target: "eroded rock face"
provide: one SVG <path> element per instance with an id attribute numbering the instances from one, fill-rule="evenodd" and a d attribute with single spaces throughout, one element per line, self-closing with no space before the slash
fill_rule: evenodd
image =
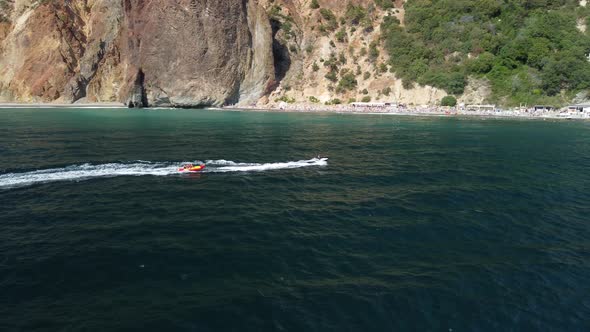
<path id="1" fill-rule="evenodd" d="M 127 0 L 125 4 L 124 40 L 122 52 L 127 59 L 123 60 L 129 65 L 125 83 L 125 90 L 135 92 L 131 98 L 138 101 L 137 92 L 138 73 L 142 72 L 145 76 L 143 80 L 148 102 L 152 105 L 167 105 L 171 104 L 180 106 L 232 104 L 260 98 L 263 86 L 272 76 L 272 54 L 270 48 L 270 27 L 263 11 L 258 9 L 254 2 L 235 0 L 218 1 L 212 0 L 145 1 L 137 0 Z"/>
<path id="2" fill-rule="evenodd" d="M 0 57 L 0 98 L 25 102 L 61 100 L 64 87 L 77 68 L 79 59 L 84 52 L 85 36 L 80 29 L 73 29 L 69 27 L 85 25 L 74 8 L 65 6 L 60 1 L 30 9 L 22 9 L 22 15 L 18 16 L 14 13 L 11 30 L 2 43 L 0 49 L 2 53 Z M 21 1 L 16 1 L 15 6 L 20 9 Z"/>
<path id="3" fill-rule="evenodd" d="M 0 44 L 5 39 L 10 32 L 11 28 L 11 24 L 8 22 L 1 22 L 0 25 Z"/>
<path id="4" fill-rule="evenodd" d="M 274 76 L 272 52 L 272 32 L 265 12 L 252 0 L 71 0 L 67 1 L 48 1 L 38 6 L 30 7 L 30 1 L 16 1 L 10 33 L 0 42 L 0 101 L 45 102 L 74 102 L 80 100 L 92 102 L 119 101 L 138 106 L 199 106 L 257 102 Z"/>

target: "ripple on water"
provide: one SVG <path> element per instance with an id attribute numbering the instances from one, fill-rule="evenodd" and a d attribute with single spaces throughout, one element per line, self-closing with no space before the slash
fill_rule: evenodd
<path id="1" fill-rule="evenodd" d="M 205 112 L 192 110 L 112 111 L 99 110 L 49 111 L 40 113 L 0 112 L 0 289 L 0 330 L 257 330 L 329 331 L 438 330 L 452 331 L 543 330 L 585 331 L 590 310 L 588 279 L 590 275 L 588 205 L 590 133 L 586 124 L 434 119 L 403 117 Z M 211 161 L 211 167 L 232 172 L 211 172 L 188 178 L 174 174 L 179 163 L 189 160 Z M 326 165 L 310 159 L 320 154 L 330 157 Z"/>

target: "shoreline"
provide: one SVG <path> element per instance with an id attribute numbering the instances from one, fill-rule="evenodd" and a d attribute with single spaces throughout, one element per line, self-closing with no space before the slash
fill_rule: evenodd
<path id="1" fill-rule="evenodd" d="M 435 106 L 429 107 L 397 108 L 398 107 L 375 108 L 355 108 L 344 105 L 329 106 L 319 105 L 312 107 L 306 104 L 302 105 L 294 104 L 284 108 L 268 107 L 239 107 L 231 106 L 222 108 L 223 110 L 238 111 L 274 112 L 304 113 L 340 114 L 373 115 L 408 116 L 426 117 L 463 118 L 483 118 L 506 119 L 541 120 L 590 120 L 590 114 L 586 113 L 569 113 L 557 111 L 528 112 L 508 110 L 486 111 L 469 111 Z"/>
<path id="2" fill-rule="evenodd" d="M 43 109 L 48 108 L 90 108 L 128 108 L 122 103 L 116 103 L 95 103 L 73 104 L 47 103 L 0 103 L 0 109 L 32 109 L 39 108 Z"/>
<path id="3" fill-rule="evenodd" d="M 290 104 L 282 107 L 247 106 L 234 106 L 195 108 L 216 111 L 238 111 L 285 113 L 343 114 L 408 116 L 458 118 L 486 118 L 509 119 L 540 120 L 590 120 L 590 113 L 572 113 L 557 111 L 528 112 L 511 110 L 479 111 L 469 111 L 435 106 L 423 107 L 388 107 L 378 108 L 374 107 L 356 108 L 346 105 L 329 105 Z M 0 103 L 0 109 L 50 109 L 55 108 L 78 109 L 129 109 L 124 103 L 95 103 L 73 104 L 35 103 L 28 104 L 20 103 Z M 178 109 L 174 107 L 149 107 L 145 110 L 154 109 Z"/>

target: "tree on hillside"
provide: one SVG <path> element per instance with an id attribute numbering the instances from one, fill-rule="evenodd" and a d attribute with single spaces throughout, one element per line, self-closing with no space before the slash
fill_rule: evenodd
<path id="1" fill-rule="evenodd" d="M 445 90 L 451 94 L 462 94 L 469 75 L 489 80 L 496 100 L 507 95 L 510 102 L 518 104 L 518 98 L 543 98 L 557 95 L 564 91 L 571 94 L 588 87 L 590 80 L 590 63 L 586 60 L 590 50 L 590 35 L 577 30 L 576 21 L 590 17 L 590 8 L 580 7 L 578 1 L 568 0 L 461 0 L 445 1 L 415 0 L 405 3 L 405 26 L 401 26 L 397 18 L 390 16 L 385 17 L 381 26 L 383 42 L 390 58 L 389 62 L 397 76 L 408 82 L 432 85 Z"/>
<path id="2" fill-rule="evenodd" d="M 451 96 L 446 96 L 442 98 L 441 102 L 441 106 L 455 107 L 457 105 L 457 101 L 455 97 Z"/>

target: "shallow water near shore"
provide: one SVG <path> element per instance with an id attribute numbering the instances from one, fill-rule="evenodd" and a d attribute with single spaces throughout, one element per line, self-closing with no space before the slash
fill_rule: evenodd
<path id="1" fill-rule="evenodd" d="M 510 120 L 433 118 L 378 115 L 313 114 L 179 110 L 74 109 L 0 110 L 0 331 L 334 331 L 585 331 L 590 324 L 590 123 Z M 180 163 L 203 161 L 222 171 L 182 176 L 173 171 Z M 315 158 L 319 155 L 330 157 L 326 162 Z"/>

